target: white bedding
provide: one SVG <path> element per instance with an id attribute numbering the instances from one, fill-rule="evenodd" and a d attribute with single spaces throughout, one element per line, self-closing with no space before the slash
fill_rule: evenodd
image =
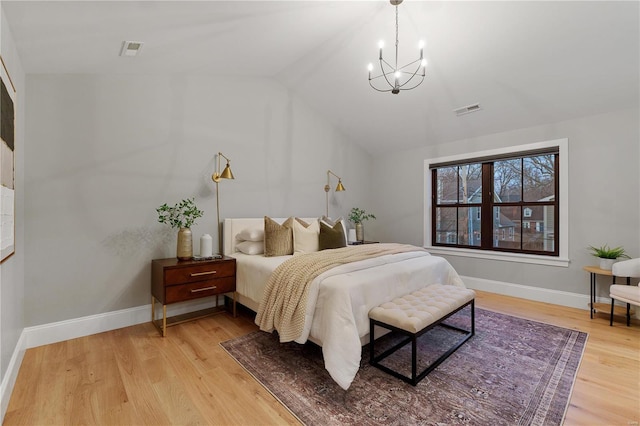
<path id="1" fill-rule="evenodd" d="M 362 343 L 366 341 L 369 331 L 368 313 L 371 308 L 431 284 L 437 283 L 464 286 L 459 276 L 450 264 L 443 258 L 429 255 L 426 251 L 420 251 L 384 256 L 344 265 L 332 269 L 318 276 L 311 284 L 308 297 L 304 332 L 295 342 L 303 343 L 310 339 L 322 346 L 326 370 L 342 388 L 347 389 L 355 377 L 359 368 Z M 291 256 L 285 256 L 266 258 L 260 255 L 246 255 L 237 252 L 225 254 L 236 257 L 237 292 L 258 304 L 270 273 Z"/>

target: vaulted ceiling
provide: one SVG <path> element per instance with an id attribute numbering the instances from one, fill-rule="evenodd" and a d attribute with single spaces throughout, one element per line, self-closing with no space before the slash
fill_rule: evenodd
<path id="1" fill-rule="evenodd" d="M 405 0 L 399 7 L 400 63 L 411 62 L 417 54 L 418 39 L 426 39 L 427 75 L 421 87 L 395 95 L 376 92 L 368 86 L 366 65 L 378 59 L 377 40 L 386 40 L 385 55 L 391 55 L 395 34 L 395 10 L 387 1 L 2 1 L 2 5 L 26 73 L 94 73 L 101 74 L 208 73 L 213 76 L 238 75 L 269 77 L 278 81 L 323 115 L 350 138 L 374 154 L 451 141 L 627 108 L 638 108 L 640 96 L 640 3 L 636 1 L 576 1 L 448 2 Z M 123 40 L 144 41 L 144 47 L 136 58 L 119 57 Z M 475 103 L 481 104 L 481 111 L 457 117 L 453 109 Z"/>

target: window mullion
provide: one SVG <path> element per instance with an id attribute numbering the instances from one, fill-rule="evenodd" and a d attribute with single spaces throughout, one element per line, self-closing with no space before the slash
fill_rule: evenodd
<path id="1" fill-rule="evenodd" d="M 482 193 L 481 216 L 481 249 L 492 249 L 493 233 L 493 172 L 491 163 L 482 163 Z"/>

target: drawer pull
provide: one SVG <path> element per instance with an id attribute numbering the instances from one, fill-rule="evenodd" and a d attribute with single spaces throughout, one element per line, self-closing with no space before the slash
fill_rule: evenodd
<path id="1" fill-rule="evenodd" d="M 207 287 L 198 289 L 190 289 L 191 293 L 201 292 L 204 291 L 213 290 L 217 288 L 216 286 L 209 286 L 211 287 Z"/>
<path id="2" fill-rule="evenodd" d="M 208 272 L 191 273 L 190 276 L 193 277 L 216 274 L 218 272 L 216 271 L 206 271 Z"/>

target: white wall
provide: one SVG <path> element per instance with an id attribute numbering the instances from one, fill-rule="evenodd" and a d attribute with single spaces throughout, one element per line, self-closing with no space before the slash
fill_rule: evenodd
<path id="1" fill-rule="evenodd" d="M 586 250 L 586 246 L 606 244 L 624 246 L 632 257 L 640 257 L 640 180 L 639 167 L 640 133 L 638 123 L 639 110 L 633 109 L 474 138 L 408 151 L 395 153 L 373 159 L 373 170 L 387 170 L 393 166 L 393 180 L 386 175 L 372 174 L 372 184 L 379 195 L 374 196 L 374 209 L 379 219 L 369 225 L 383 241 L 397 241 L 419 245 L 423 245 L 423 163 L 426 159 L 563 138 L 569 139 L 569 255 L 571 262 L 568 268 L 544 266 L 451 256 L 445 256 L 461 275 L 483 279 L 583 294 L 589 294 L 589 276 L 581 268 L 596 261 Z M 606 286 L 599 286 L 600 294 L 605 296 Z"/>
<path id="2" fill-rule="evenodd" d="M 25 124 L 24 73 L 4 14 L 0 7 L 0 53 L 16 88 L 17 98 L 15 106 L 16 121 L 15 158 L 15 189 L 16 196 L 15 239 L 15 254 L 5 260 L 0 266 L 0 376 L 2 381 L 0 406 L 3 414 L 7 406 L 10 393 L 4 391 L 12 386 L 12 381 L 16 377 L 9 377 L 8 367 L 14 355 L 14 351 L 24 327 L 24 266 L 25 262 L 24 251 L 25 246 L 24 237 L 24 156 L 25 141 L 24 134 Z"/>
<path id="3" fill-rule="evenodd" d="M 27 264 L 32 265 L 25 273 L 25 318 L 27 327 L 150 304 L 150 259 L 175 256 L 175 231 L 157 222 L 156 207 L 165 202 L 172 203 L 191 196 L 206 214 L 193 229 L 196 254 L 200 235 L 210 232 L 217 248 L 215 217 L 215 187 L 210 178 L 218 150 L 230 158 L 236 180 L 221 181 L 221 217 L 318 216 L 325 212 L 326 170 L 330 169 L 341 175 L 348 191 L 332 195 L 331 216 L 345 215 L 351 206 L 364 203 L 369 192 L 370 156 L 335 131 L 321 116 L 298 101 L 290 92 L 272 80 L 192 75 L 157 76 L 31 75 L 27 76 L 27 145 L 25 156 L 25 244 Z"/>

